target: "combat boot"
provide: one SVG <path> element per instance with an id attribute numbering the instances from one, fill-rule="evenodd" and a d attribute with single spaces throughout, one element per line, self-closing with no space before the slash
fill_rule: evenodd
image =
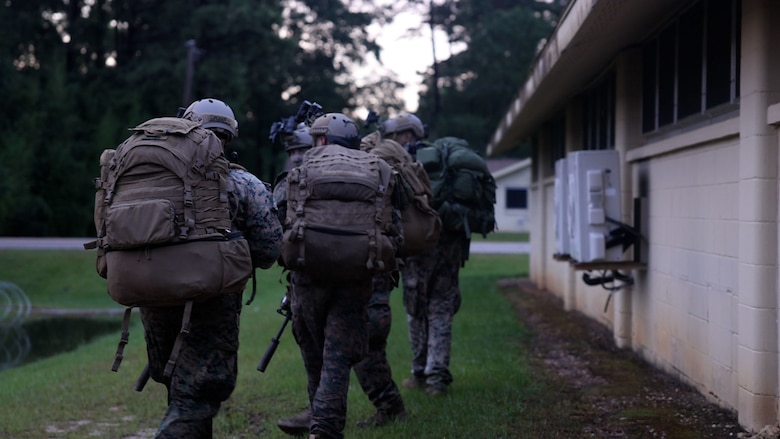
<path id="1" fill-rule="evenodd" d="M 442 385 L 434 385 L 428 384 L 430 385 L 426 385 L 426 389 L 425 390 L 428 395 L 435 396 L 442 396 L 446 394 L 447 392 L 447 387 Z"/>
<path id="2" fill-rule="evenodd" d="M 389 411 L 379 410 L 372 416 L 363 420 L 357 422 L 356 426 L 360 428 L 371 427 L 380 427 L 392 422 L 397 422 L 404 421 L 408 418 L 408 414 L 403 405 L 401 404 L 400 406 Z"/>
<path id="3" fill-rule="evenodd" d="M 413 389 L 420 389 L 424 388 L 426 383 L 425 381 L 425 377 L 421 376 L 414 375 L 411 377 L 403 380 L 402 385 L 404 388 Z"/>
<path id="4" fill-rule="evenodd" d="M 284 432 L 290 435 L 298 436 L 302 436 L 309 433 L 309 426 L 311 418 L 311 412 L 309 406 L 303 411 L 289 418 L 282 418 L 277 421 L 277 426 Z"/>

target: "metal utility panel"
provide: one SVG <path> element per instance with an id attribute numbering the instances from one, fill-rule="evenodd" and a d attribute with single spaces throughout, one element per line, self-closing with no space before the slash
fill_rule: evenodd
<path id="1" fill-rule="evenodd" d="M 621 216 L 620 193 L 620 161 L 619 152 L 615 150 L 585 150 L 572 152 L 567 155 L 568 179 L 568 207 L 569 253 L 572 260 L 582 263 L 618 261 L 622 260 L 623 248 L 618 245 L 607 248 L 610 230 L 619 227 L 607 219 L 619 221 Z"/>

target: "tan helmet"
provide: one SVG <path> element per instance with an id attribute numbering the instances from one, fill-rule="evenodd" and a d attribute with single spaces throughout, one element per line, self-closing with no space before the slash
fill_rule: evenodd
<path id="1" fill-rule="evenodd" d="M 309 148 L 313 146 L 313 139 L 309 132 L 309 127 L 303 125 L 284 138 L 284 145 L 285 151 L 290 151 L 302 148 Z"/>
<path id="2" fill-rule="evenodd" d="M 340 113 L 327 113 L 316 118 L 312 124 L 309 131 L 312 137 L 325 136 L 329 144 L 336 144 L 353 149 L 359 149 L 360 141 L 360 137 L 358 128 L 354 121 L 345 115 Z"/>
<path id="3" fill-rule="evenodd" d="M 238 137 L 238 123 L 232 110 L 226 103 L 217 99 L 209 98 L 205 98 L 194 102 L 185 110 L 183 118 L 198 122 L 202 122 L 203 127 L 217 132 L 222 131 L 229 133 L 234 138 Z"/>
<path id="4" fill-rule="evenodd" d="M 380 132 L 385 136 L 401 132 L 408 130 L 412 131 L 417 139 L 423 139 L 427 137 L 427 131 L 421 120 L 415 115 L 407 113 L 402 113 L 395 117 L 387 120 L 383 122 L 380 128 Z"/>

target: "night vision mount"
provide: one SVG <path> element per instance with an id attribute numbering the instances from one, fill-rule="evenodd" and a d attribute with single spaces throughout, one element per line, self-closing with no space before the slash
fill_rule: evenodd
<path id="1" fill-rule="evenodd" d="M 324 114 L 322 106 L 304 99 L 295 115 L 283 118 L 279 121 L 273 123 L 270 128 L 269 139 L 274 143 L 279 139 L 292 134 L 298 127 L 302 123 L 309 126 L 316 118 Z"/>

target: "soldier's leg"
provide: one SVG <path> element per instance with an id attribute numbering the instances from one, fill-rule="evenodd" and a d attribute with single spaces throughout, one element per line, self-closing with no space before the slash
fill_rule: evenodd
<path id="1" fill-rule="evenodd" d="M 412 353 L 412 378 L 403 381 L 404 388 L 419 388 L 424 382 L 426 362 L 427 358 L 428 334 L 429 329 L 427 312 L 428 304 L 428 287 L 437 256 L 436 247 L 432 250 L 422 255 L 407 259 L 403 271 L 404 302 L 407 315 L 408 336 Z"/>
<path id="2" fill-rule="evenodd" d="M 175 340 L 181 328 L 183 307 L 173 307 L 169 308 L 140 308 L 140 315 L 144 330 L 150 376 L 153 380 L 162 384 L 168 388 L 170 384 L 170 378 L 164 378 L 164 370 L 171 353 Z"/>
<path id="3" fill-rule="evenodd" d="M 345 425 L 350 374 L 352 367 L 366 355 L 368 350 L 368 338 L 366 309 L 371 292 L 371 278 L 360 281 L 336 285 L 331 288 L 329 311 L 325 322 L 324 335 L 323 361 L 320 382 L 311 406 L 312 410 L 311 433 L 330 438 L 341 439 Z"/>
<path id="4" fill-rule="evenodd" d="M 358 426 L 380 426 L 392 421 L 399 417 L 405 417 L 406 411 L 398 388 L 392 377 L 392 371 L 387 359 L 386 350 L 387 340 L 390 330 L 391 314 L 389 305 L 374 304 L 368 307 L 369 323 L 369 352 L 367 356 L 354 366 L 356 376 L 363 390 L 378 411 L 370 418 L 358 422 Z"/>
<path id="5" fill-rule="evenodd" d="M 442 394 L 453 379 L 449 369 L 452 341 L 452 327 L 453 317 L 460 307 L 461 295 L 459 285 L 460 253 L 461 245 L 459 240 L 442 242 L 440 257 L 435 265 L 429 287 L 427 356 L 425 372 L 427 392 L 433 394 Z"/>
<path id="6" fill-rule="evenodd" d="M 443 392 L 453 379 L 449 369 L 451 355 L 453 314 L 452 309 L 452 301 L 438 297 L 432 298 L 429 309 L 429 326 L 425 374 L 427 391 L 433 394 L 438 394 Z"/>
<path id="7" fill-rule="evenodd" d="M 412 352 L 412 364 L 411 373 L 414 378 L 421 378 L 425 376 L 425 371 L 428 352 L 428 322 L 427 318 L 419 318 L 411 315 L 407 315 L 408 332 L 410 344 Z"/>
<path id="8" fill-rule="evenodd" d="M 291 309 L 292 313 L 293 333 L 300 350 L 307 374 L 307 383 L 308 395 L 310 405 L 319 386 L 323 361 L 324 330 L 327 308 L 323 302 L 327 293 L 324 289 L 315 286 L 307 276 L 293 272 L 291 277 L 292 289 L 292 296 Z"/>
<path id="9" fill-rule="evenodd" d="M 212 420 L 219 410 L 221 403 L 231 395 L 235 387 L 237 375 L 237 359 L 239 320 L 241 305 L 241 296 L 236 294 L 219 297 L 194 305 L 190 322 L 190 332 L 184 339 L 171 378 L 168 409 L 158 430 L 156 438 L 212 438 Z"/>

